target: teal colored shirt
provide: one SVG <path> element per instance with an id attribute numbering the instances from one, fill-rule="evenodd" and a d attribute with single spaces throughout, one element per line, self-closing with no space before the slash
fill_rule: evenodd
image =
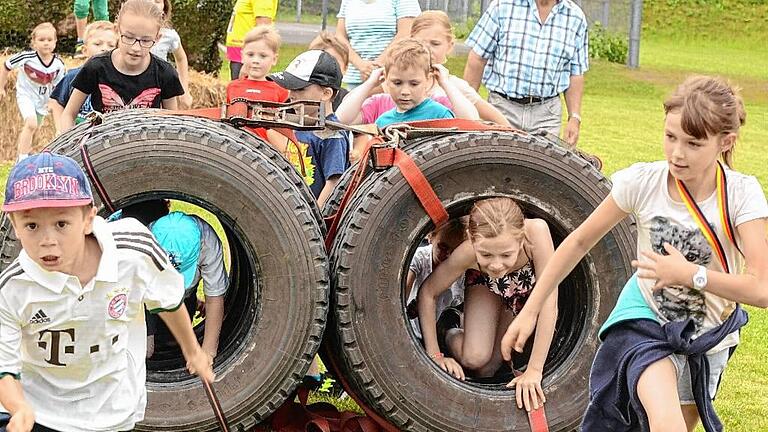
<path id="1" fill-rule="evenodd" d="M 608 328 L 617 323 L 622 321 L 638 319 L 650 319 L 658 322 L 658 318 L 646 302 L 640 291 L 636 272 L 627 282 L 621 292 L 614 308 L 606 321 L 600 329 L 599 334 L 600 339 L 602 340 L 603 334 Z"/>
<path id="2" fill-rule="evenodd" d="M 376 125 L 380 128 L 393 124 L 413 121 L 452 118 L 455 118 L 450 109 L 430 98 L 426 98 L 423 102 L 411 109 L 404 112 L 399 112 L 394 108 L 384 113 L 375 121 Z"/>

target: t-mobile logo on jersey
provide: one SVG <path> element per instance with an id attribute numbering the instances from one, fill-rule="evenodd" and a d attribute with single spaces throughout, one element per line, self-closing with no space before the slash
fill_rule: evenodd
<path id="1" fill-rule="evenodd" d="M 37 344 L 40 349 L 49 351 L 49 359 L 44 359 L 45 362 L 55 366 L 67 366 L 61 360 L 64 354 L 74 354 L 75 348 L 75 331 L 74 327 L 69 329 L 61 330 L 44 330 L 39 333 L 38 343 Z M 68 336 L 70 344 L 66 344 L 66 342 L 62 341 L 62 334 Z M 63 346 L 63 353 L 61 348 L 63 342 L 65 343 Z"/>

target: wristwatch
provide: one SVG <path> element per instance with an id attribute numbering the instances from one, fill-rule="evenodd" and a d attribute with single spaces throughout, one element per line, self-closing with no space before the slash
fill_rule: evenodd
<path id="1" fill-rule="evenodd" d="M 700 291 L 704 290 L 706 286 L 708 281 L 707 276 L 707 268 L 701 265 L 697 265 L 698 269 L 693 276 L 693 288 Z"/>
<path id="2" fill-rule="evenodd" d="M 579 113 L 574 112 L 569 114 L 569 119 L 572 118 L 576 119 L 580 124 L 582 121 L 581 117 Z"/>

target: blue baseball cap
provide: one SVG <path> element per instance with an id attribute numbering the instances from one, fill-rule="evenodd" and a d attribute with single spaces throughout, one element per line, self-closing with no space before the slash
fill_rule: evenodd
<path id="1" fill-rule="evenodd" d="M 47 151 L 37 154 L 31 155 L 15 164 L 10 173 L 6 183 L 5 198 L 1 211 L 10 212 L 39 208 L 55 208 L 83 206 L 92 203 L 93 197 L 89 183 L 79 164 L 69 157 Z"/>
<path id="2" fill-rule="evenodd" d="M 185 288 L 189 289 L 194 281 L 201 248 L 201 231 L 196 221 L 185 213 L 176 211 L 162 217 L 150 225 L 151 230 L 160 245 L 168 254 L 174 267 L 184 276 Z"/>

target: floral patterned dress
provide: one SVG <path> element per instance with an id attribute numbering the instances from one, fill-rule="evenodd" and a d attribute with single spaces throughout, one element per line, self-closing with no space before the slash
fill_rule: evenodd
<path id="1" fill-rule="evenodd" d="M 535 284 L 535 270 L 532 261 L 530 260 L 520 268 L 505 275 L 499 278 L 492 278 L 478 270 L 470 269 L 465 272 L 465 288 L 475 285 L 484 285 L 492 292 L 500 296 L 506 308 L 512 312 L 515 316 L 521 311 L 531 292 Z"/>

